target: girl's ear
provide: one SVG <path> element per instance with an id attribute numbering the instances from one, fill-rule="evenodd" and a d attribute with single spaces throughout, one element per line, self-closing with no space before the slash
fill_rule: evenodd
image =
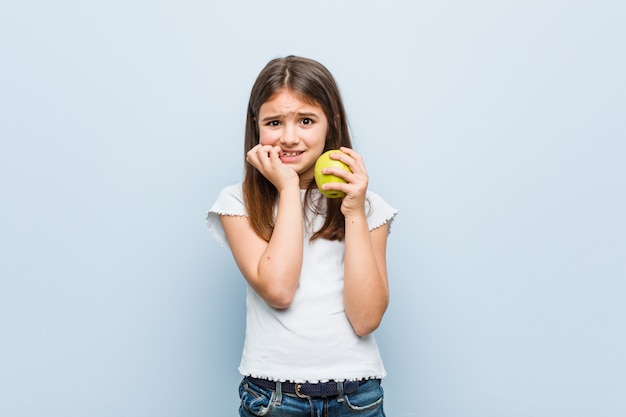
<path id="1" fill-rule="evenodd" d="M 333 121 L 335 129 L 336 129 L 338 132 L 340 128 L 339 127 L 341 124 L 341 116 L 338 114 L 336 114 Z"/>

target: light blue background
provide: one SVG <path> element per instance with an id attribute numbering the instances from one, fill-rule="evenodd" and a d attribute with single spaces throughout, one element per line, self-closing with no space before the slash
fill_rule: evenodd
<path id="1" fill-rule="evenodd" d="M 364 156 L 371 176 L 370 186 L 401 211 L 388 242 L 392 301 L 378 336 L 389 374 L 385 381 L 387 415 L 393 417 L 606 417 L 626 415 L 626 144 L 626 29 L 626 3 L 619 1 L 314 1 L 24 1 L 5 2 L 0 9 L 0 415 L 8 417 L 218 417 L 236 415 L 237 368 L 243 339 L 244 286 L 228 251 L 218 246 L 205 227 L 204 216 L 221 187 L 241 180 L 244 114 L 251 85 L 262 66 L 273 57 L 296 54 L 319 59 L 335 74 L 344 95 L 357 150 Z"/>

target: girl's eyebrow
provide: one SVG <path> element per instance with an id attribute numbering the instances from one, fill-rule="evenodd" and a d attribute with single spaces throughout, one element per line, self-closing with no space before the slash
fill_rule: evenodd
<path id="1" fill-rule="evenodd" d="M 298 117 L 302 117 L 319 118 L 319 114 L 312 112 L 297 112 L 296 115 Z M 278 119 L 285 116 L 282 114 L 277 114 L 275 115 L 271 115 L 267 116 L 260 120 L 263 122 Z"/>
<path id="2" fill-rule="evenodd" d="M 299 115 L 297 116 L 304 117 L 319 117 L 317 113 L 311 112 L 301 112 L 297 114 Z"/>

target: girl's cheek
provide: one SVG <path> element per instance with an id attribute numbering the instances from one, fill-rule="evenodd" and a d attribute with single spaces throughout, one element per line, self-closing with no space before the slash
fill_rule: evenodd
<path id="1" fill-rule="evenodd" d="M 263 145 L 273 145 L 276 143 L 277 139 L 275 136 L 276 135 L 267 135 L 261 134 L 260 137 L 259 143 Z"/>

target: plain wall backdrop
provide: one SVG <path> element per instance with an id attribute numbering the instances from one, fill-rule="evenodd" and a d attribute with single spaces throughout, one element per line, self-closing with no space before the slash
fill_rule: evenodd
<path id="1" fill-rule="evenodd" d="M 314 2 L 280 1 L 53 1 L 8 1 L 0 7 L 0 413 L 4 417 L 219 417 L 236 415 L 238 372 L 244 327 L 244 284 L 229 253 L 211 238 L 204 216 L 222 187 L 241 180 L 243 169 L 243 126 L 249 91 L 258 72 L 271 58 L 293 54 L 316 58 L 333 72 L 343 93 L 357 151 L 364 156 L 371 178 L 369 186 L 400 211 L 388 241 L 392 302 L 377 335 L 389 375 L 384 382 L 388 417 L 614 417 L 626 415 L 626 116 L 626 3 L 619 1 L 419 1 L 323 0 Z"/>

